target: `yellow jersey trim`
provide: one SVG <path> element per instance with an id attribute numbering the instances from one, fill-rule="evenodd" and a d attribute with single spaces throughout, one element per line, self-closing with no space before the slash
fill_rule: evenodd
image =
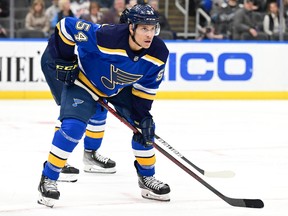
<path id="1" fill-rule="evenodd" d="M 275 92 L 264 91 L 254 92 L 240 92 L 228 91 L 230 92 L 214 91 L 201 92 L 195 91 L 196 92 L 188 91 L 158 91 L 155 99 L 185 99 L 194 100 L 203 99 L 207 100 L 212 99 L 243 100 L 288 100 L 288 91 L 282 91 L 284 92 L 279 91 Z M 20 90 L 18 91 L 0 91 L 0 99 L 54 99 L 50 91 L 30 91 Z M 144 92 L 135 92 L 135 95 L 142 95 L 143 99 Z M 146 94 L 150 98 L 154 98 L 152 95 Z M 93 87 L 96 92 L 96 89 L 93 85 Z"/>
<path id="2" fill-rule="evenodd" d="M 132 88 L 132 94 L 141 98 L 142 98 L 150 100 L 154 100 L 156 96 L 157 95 L 152 95 L 141 91 L 137 90 L 134 88 Z"/>
<path id="3" fill-rule="evenodd" d="M 74 46 L 75 46 L 76 43 L 69 40 L 63 35 L 61 31 L 60 22 L 58 22 L 56 26 L 58 30 L 58 33 L 63 42 L 69 45 Z"/>
<path id="4" fill-rule="evenodd" d="M 107 97 L 107 95 L 98 90 L 86 77 L 83 73 L 83 72 L 80 71 L 79 75 L 78 76 L 78 80 L 84 85 L 97 95 L 103 97 Z"/>

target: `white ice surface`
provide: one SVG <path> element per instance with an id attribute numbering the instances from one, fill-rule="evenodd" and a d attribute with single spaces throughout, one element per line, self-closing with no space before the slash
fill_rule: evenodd
<path id="1" fill-rule="evenodd" d="M 225 202 L 157 151 L 156 178 L 169 183 L 172 190 L 170 194 L 171 202 L 161 202 L 146 200 L 141 198 L 135 170 L 133 166 L 134 157 L 131 148 L 131 131 L 113 116 L 109 114 L 103 145 L 99 151 L 117 161 L 117 173 L 113 175 L 105 175 L 87 174 L 82 171 L 82 165 L 83 142 L 80 142 L 69 159 L 69 163 L 81 169 L 78 182 L 74 183 L 58 183 L 61 194 L 60 200 L 51 208 L 36 204 L 38 196 L 37 188 L 40 178 L 43 161 L 47 158 L 54 131 L 54 124 L 58 114 L 58 108 L 52 100 L 0 100 L 0 215 L 31 216 L 61 216 L 65 215 L 104 216 L 137 216 L 148 215 L 165 216 L 287 216 L 288 212 L 288 101 L 196 101 L 171 101 L 159 100 L 155 101 L 152 113 L 157 126 L 156 133 L 192 162 L 201 168 L 210 171 L 231 170 L 236 173 L 235 177 L 227 179 L 206 178 L 192 168 L 191 169 L 198 175 L 220 192 L 229 197 L 237 198 L 262 199 L 266 206 L 262 209 L 256 209 L 233 207 Z"/>

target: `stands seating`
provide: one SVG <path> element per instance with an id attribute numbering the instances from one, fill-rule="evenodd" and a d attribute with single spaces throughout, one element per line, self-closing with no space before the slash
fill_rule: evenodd
<path id="1" fill-rule="evenodd" d="M 8 29 L 9 29 L 10 25 L 10 21 L 8 16 L 8 18 L 4 17 L 6 18 L 3 18 L 1 16 L 0 20 L 0 24 L 3 28 Z"/>
<path id="2" fill-rule="evenodd" d="M 161 39 L 166 40 L 173 40 L 175 37 L 173 32 L 172 31 L 162 30 L 161 29 L 159 36 Z"/>
<path id="3" fill-rule="evenodd" d="M 16 30 L 16 37 L 19 38 L 46 38 L 45 34 L 41 31 L 37 30 L 30 30 L 23 28 L 21 29 Z"/>
<path id="4" fill-rule="evenodd" d="M 28 7 L 29 8 L 31 4 L 31 0 L 14 0 L 14 7 L 17 8 L 22 8 L 26 7 L 27 8 Z"/>
<path id="5" fill-rule="evenodd" d="M 15 8 L 15 13 L 14 17 L 15 19 L 14 21 L 15 29 L 20 29 L 25 27 L 25 20 L 27 13 L 28 15 L 29 10 L 28 8 L 24 8 L 20 7 L 22 8 Z"/>

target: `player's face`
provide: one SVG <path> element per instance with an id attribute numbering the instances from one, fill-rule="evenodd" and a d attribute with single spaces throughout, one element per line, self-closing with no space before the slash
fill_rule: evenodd
<path id="1" fill-rule="evenodd" d="M 141 47 L 146 49 L 149 48 L 152 42 L 153 38 L 155 35 L 155 30 L 156 26 L 154 25 L 147 25 L 139 24 L 136 29 L 135 32 L 134 36 L 136 41 L 141 45 Z"/>

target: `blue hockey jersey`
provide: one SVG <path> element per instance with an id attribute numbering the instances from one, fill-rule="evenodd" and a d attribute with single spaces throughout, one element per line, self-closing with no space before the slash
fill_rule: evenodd
<path id="1" fill-rule="evenodd" d="M 149 49 L 143 49 L 137 52 L 131 50 L 128 43 L 129 33 L 128 24 L 104 25 L 93 24 L 79 19 L 69 17 L 63 19 L 57 24 L 55 34 L 53 39 L 54 43 L 50 43 L 52 53 L 55 58 L 60 58 L 68 60 L 73 58 L 74 55 L 77 55 L 79 66 L 81 70 L 78 79 L 87 88 L 98 95 L 104 97 L 109 97 L 117 94 L 123 88 L 132 84 L 132 94 L 141 101 L 142 98 L 144 101 L 136 103 L 140 106 L 144 103 L 151 104 L 156 94 L 158 88 L 163 78 L 165 64 L 167 60 L 169 52 L 163 41 L 155 36 Z"/>

